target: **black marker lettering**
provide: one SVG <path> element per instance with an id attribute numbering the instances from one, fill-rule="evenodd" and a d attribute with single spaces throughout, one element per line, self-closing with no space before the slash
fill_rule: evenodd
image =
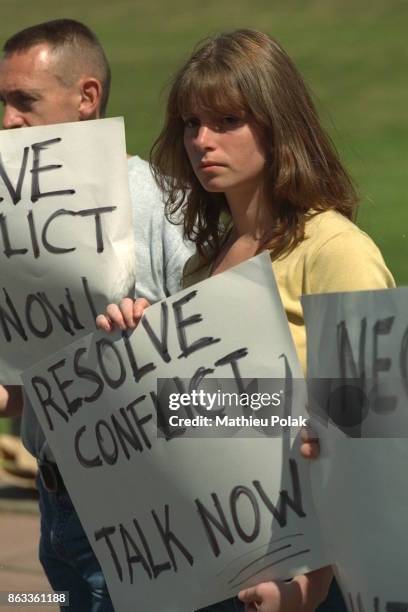
<path id="1" fill-rule="evenodd" d="M 378 377 L 379 372 L 386 372 L 390 370 L 391 366 L 391 359 L 387 357 L 380 357 L 378 343 L 379 345 L 379 335 L 388 335 L 392 328 L 395 317 L 389 317 L 377 321 L 373 327 L 373 382 L 374 384 L 372 392 L 373 404 L 373 409 L 376 413 L 381 414 L 388 413 L 394 411 L 398 400 L 396 396 L 381 396 L 379 393 L 379 375 Z"/>
<path id="2" fill-rule="evenodd" d="M 43 227 L 42 234 L 42 242 L 44 246 L 49 253 L 56 254 L 61 254 L 71 252 L 76 250 L 76 247 L 72 247 L 68 248 L 64 247 L 58 247 L 52 244 L 48 241 L 47 234 L 49 227 L 54 220 L 55 219 L 64 215 L 75 216 L 75 211 L 72 211 L 63 209 L 59 209 L 52 213 L 46 222 Z"/>
<path id="3" fill-rule="evenodd" d="M 68 189 L 55 191 L 43 192 L 40 191 L 39 180 L 39 173 L 61 168 L 63 164 L 53 164 L 44 166 L 40 166 L 40 152 L 47 149 L 51 145 L 61 142 L 62 138 L 55 138 L 45 141 L 44 141 L 31 145 L 33 152 L 33 162 L 31 172 L 32 176 L 31 199 L 33 203 L 38 201 L 40 198 L 61 195 L 71 195 L 75 193 L 75 189 Z"/>
<path id="4" fill-rule="evenodd" d="M 150 568 L 143 555 L 134 541 L 128 532 L 122 524 L 119 526 L 123 544 L 125 551 L 128 568 L 130 584 L 133 584 L 133 565 L 136 563 L 140 563 L 151 581 L 152 575 Z M 133 554 L 130 553 L 132 548 Z"/>
<path id="5" fill-rule="evenodd" d="M 134 525 L 142 544 L 146 554 L 147 559 L 153 574 L 153 578 L 157 578 L 163 571 L 167 571 L 171 569 L 171 566 L 169 561 L 163 563 L 155 564 L 147 540 L 144 535 L 143 531 L 140 527 L 136 519 L 133 520 Z"/>
<path id="6" fill-rule="evenodd" d="M 45 338 L 49 336 L 53 330 L 51 318 L 39 295 L 33 294 L 29 294 L 26 299 L 25 312 L 26 319 L 28 327 L 34 336 L 41 338 Z M 44 319 L 44 323 L 45 327 L 41 329 L 37 326 L 33 319 L 33 313 L 32 313 L 34 304 L 36 304 L 40 307 L 38 312 L 42 313 Z"/>
<path id="7" fill-rule="evenodd" d="M 7 258 L 9 258 L 14 255 L 22 255 L 28 252 L 28 248 L 13 248 L 11 245 L 8 230 L 7 224 L 7 220 L 6 216 L 2 213 L 0 213 L 0 231 L 2 236 L 4 248 L 3 252 Z"/>
<path id="8" fill-rule="evenodd" d="M 218 497 L 216 493 L 212 493 L 211 496 L 216 510 L 218 514 L 218 516 L 213 515 L 202 503 L 199 499 L 195 499 L 196 506 L 204 527 L 206 535 L 209 541 L 213 553 L 217 558 L 220 553 L 220 547 L 213 531 L 212 525 L 218 530 L 231 545 L 234 544 L 234 538 L 226 518 Z"/>
<path id="9" fill-rule="evenodd" d="M 177 335 L 179 344 L 182 351 L 178 358 L 186 357 L 196 351 L 218 342 L 222 339 L 218 338 L 204 337 L 196 340 L 190 344 L 187 343 L 186 333 L 185 328 L 195 324 L 201 322 L 203 319 L 201 314 L 195 314 L 183 319 L 182 307 L 196 297 L 198 291 L 194 290 L 173 303 L 172 306 L 175 318 Z"/>
<path id="10" fill-rule="evenodd" d="M 67 422 L 69 421 L 69 417 L 66 414 L 58 405 L 54 400 L 52 396 L 51 388 L 47 380 L 43 378 L 38 376 L 34 376 L 31 380 L 31 384 L 36 393 L 38 399 L 44 412 L 50 430 L 53 431 L 54 427 L 52 420 L 49 413 L 48 407 L 52 408 Z M 41 387 L 46 391 L 46 395 L 44 395 L 40 392 Z"/>
<path id="11" fill-rule="evenodd" d="M 254 541 L 259 534 L 260 528 L 260 513 L 258 504 L 254 494 L 253 494 L 251 490 L 244 486 L 237 486 L 232 489 L 230 496 L 230 504 L 231 514 L 235 528 L 241 540 L 248 543 Z M 245 496 L 251 504 L 254 516 L 254 525 L 252 533 L 246 533 L 243 529 L 239 521 L 237 507 L 240 496 Z"/>
<path id="12" fill-rule="evenodd" d="M 95 429 L 96 437 L 99 449 L 102 455 L 106 462 L 110 465 L 114 465 L 118 458 L 118 446 L 115 438 L 108 424 L 105 420 L 100 420 L 95 424 Z M 107 447 L 109 442 L 107 442 L 103 435 L 103 428 L 107 431 L 109 435 L 108 437 L 111 441 L 112 450 L 109 453 L 109 449 Z"/>
<path id="13" fill-rule="evenodd" d="M 66 362 L 66 359 L 62 359 L 48 368 L 48 370 L 52 375 L 59 390 L 63 398 L 69 415 L 75 414 L 82 404 L 82 400 L 80 397 L 70 400 L 67 395 L 65 390 L 73 384 L 73 380 L 67 380 L 61 381 L 58 377 L 56 371 L 57 370 L 65 366 Z"/>
<path id="14" fill-rule="evenodd" d="M 83 347 L 78 349 L 77 349 L 74 355 L 73 366 L 75 374 L 80 378 L 91 382 L 96 384 L 96 388 L 93 394 L 82 399 L 86 402 L 94 402 L 99 398 L 102 393 L 104 388 L 104 384 L 102 379 L 97 372 L 89 368 L 85 367 L 80 364 L 80 359 L 84 354 L 87 355 L 87 349 Z"/>
<path id="15" fill-rule="evenodd" d="M 126 406 L 126 410 L 130 413 L 134 420 L 137 428 L 138 428 L 139 434 L 142 438 L 146 448 L 150 449 L 152 447 L 151 443 L 144 430 L 144 425 L 152 420 L 152 413 L 148 414 L 141 417 L 136 413 L 135 406 L 146 398 L 146 396 L 142 395 L 131 402 Z"/>
<path id="16" fill-rule="evenodd" d="M 82 285 L 83 285 L 84 293 L 86 297 L 94 322 L 98 314 L 97 310 L 93 301 L 92 295 L 89 288 L 88 281 L 86 277 L 81 277 Z M 95 322 L 95 326 L 96 328 L 96 324 Z"/>
<path id="17" fill-rule="evenodd" d="M 95 541 L 99 541 L 100 539 L 104 538 L 109 550 L 118 576 L 121 582 L 123 582 L 123 574 L 121 566 L 118 557 L 111 541 L 110 536 L 114 534 L 116 529 L 113 525 L 108 527 L 104 527 L 99 530 L 94 532 Z"/>
<path id="18" fill-rule="evenodd" d="M 239 393 L 244 393 L 246 390 L 239 369 L 237 361 L 248 356 L 248 348 L 241 348 L 228 354 L 215 362 L 214 366 L 220 366 L 230 364 L 232 369 Z"/>
<path id="19" fill-rule="evenodd" d="M 279 496 L 279 500 L 276 507 L 271 501 L 266 494 L 260 482 L 261 481 L 253 481 L 254 486 L 266 506 L 278 523 L 281 528 L 287 525 L 287 508 L 289 507 L 301 518 L 305 517 L 306 515 L 303 509 L 300 482 L 296 461 L 293 459 L 289 459 L 289 464 L 293 493 L 293 499 L 290 498 L 286 490 L 281 490 Z"/>
<path id="20" fill-rule="evenodd" d="M 194 390 L 198 391 L 201 383 L 204 378 L 209 374 L 213 373 L 215 369 L 211 368 L 199 367 L 193 375 L 190 381 L 189 386 L 189 394 L 191 395 Z M 218 410 L 214 408 L 209 413 L 206 407 L 200 404 L 194 408 L 199 415 L 210 417 L 208 418 L 214 418 L 218 415 L 222 415 L 225 411 L 222 405 Z M 190 406 L 185 407 L 186 412 L 190 418 L 193 416 L 191 411 Z"/>
<path id="21" fill-rule="evenodd" d="M 142 377 L 146 375 L 150 372 L 155 370 L 157 366 L 155 366 L 152 361 L 140 367 L 138 365 L 131 345 L 127 333 L 123 331 L 122 336 L 130 365 L 132 370 L 133 377 L 136 383 L 140 381 Z"/>
<path id="22" fill-rule="evenodd" d="M 158 530 L 166 549 L 175 572 L 178 572 L 177 564 L 171 543 L 174 544 L 184 556 L 188 563 L 192 566 L 194 562 L 193 557 L 187 549 L 170 529 L 169 522 L 169 507 L 166 503 L 165 508 L 165 525 L 163 526 L 155 511 L 151 511 L 153 518 L 157 526 Z"/>
<path id="23" fill-rule="evenodd" d="M 174 438 L 182 436 L 186 431 L 186 427 L 172 426 L 169 423 L 169 414 L 172 414 L 169 410 L 167 401 L 163 402 L 160 402 L 155 391 L 151 391 L 150 395 L 156 410 L 157 418 L 157 427 L 162 433 L 167 441 L 168 441 Z"/>
<path id="24" fill-rule="evenodd" d="M 29 227 L 31 241 L 33 252 L 34 258 L 38 258 L 40 254 L 40 252 L 38 240 L 32 210 L 30 210 L 27 216 L 28 223 Z"/>
<path id="25" fill-rule="evenodd" d="M 55 307 L 50 301 L 45 292 L 40 292 L 37 294 L 41 299 L 42 301 L 52 313 L 61 325 L 64 330 L 74 337 L 75 333 L 74 330 L 80 330 L 85 328 L 80 322 L 77 315 L 75 304 L 71 297 L 70 291 L 66 287 L 65 292 L 68 305 L 68 308 L 62 303 Z M 73 329 L 70 327 L 72 323 Z"/>
<path id="26" fill-rule="evenodd" d="M 117 437 L 125 455 L 128 460 L 130 456 L 127 444 L 125 443 L 125 439 L 136 451 L 142 451 L 143 447 L 135 430 L 126 413 L 124 408 L 122 406 L 119 411 L 126 425 L 126 429 L 122 424 L 120 424 L 118 419 L 113 413 L 111 416 L 111 420 Z"/>
<path id="27" fill-rule="evenodd" d="M 6 311 L 3 306 L 0 305 L 0 321 L 2 328 L 4 336 L 7 342 L 11 342 L 11 334 L 9 328 L 10 324 L 24 341 L 28 341 L 28 338 L 21 320 L 19 316 L 12 300 L 5 288 L 3 288 L 3 292 L 5 297 L 5 301 L 8 308 L 9 312 Z"/>
<path id="28" fill-rule="evenodd" d="M 164 362 L 169 364 L 171 358 L 168 352 L 168 346 L 167 342 L 168 338 L 168 307 L 166 303 L 162 301 L 161 306 L 161 317 L 160 340 L 153 330 L 146 316 L 142 318 L 141 322 L 150 340 Z"/>
<path id="29" fill-rule="evenodd" d="M 96 346 L 98 362 L 101 371 L 106 383 L 113 389 L 119 388 L 124 382 L 126 378 L 126 369 L 120 354 L 114 343 L 105 337 L 96 342 Z M 107 349 L 111 349 L 111 354 L 115 356 L 119 371 L 115 379 L 113 372 L 108 372 L 105 362 L 105 356 L 107 352 Z"/>
<path id="30" fill-rule="evenodd" d="M 111 212 L 117 208 L 115 207 L 99 207 L 101 208 L 86 209 L 78 211 L 63 209 L 59 209 L 52 213 L 44 225 L 42 232 L 42 242 L 47 251 L 53 254 L 61 254 L 75 251 L 77 247 L 62 247 L 51 244 L 48 239 L 48 231 L 51 224 L 55 219 L 64 216 L 69 216 L 73 217 L 77 216 L 84 217 L 93 216 L 95 217 L 96 243 L 96 250 L 99 254 L 104 251 L 103 237 L 101 228 L 100 215 L 107 212 Z"/>
<path id="31" fill-rule="evenodd" d="M 365 378 L 365 358 L 366 334 L 367 322 L 365 317 L 361 321 L 360 330 L 359 347 L 358 364 L 355 362 L 352 350 L 349 336 L 345 321 L 340 322 L 337 326 L 337 350 L 340 367 L 340 378 L 343 379 L 349 378 L 360 379 L 362 382 Z"/>
<path id="32" fill-rule="evenodd" d="M 76 456 L 79 462 L 83 467 L 88 468 L 97 467 L 103 465 L 99 455 L 97 455 L 90 459 L 86 458 L 80 450 L 79 446 L 81 437 L 86 431 L 87 428 L 84 424 L 77 432 L 74 439 L 74 447 Z"/>
<path id="33" fill-rule="evenodd" d="M 74 213 L 82 217 L 85 217 L 94 215 L 95 221 L 96 245 L 97 254 L 104 251 L 104 246 L 101 222 L 100 216 L 108 212 L 113 212 L 118 207 L 114 206 L 108 206 L 104 207 L 99 207 L 91 209 L 87 209 L 79 211 Z"/>
<path id="34" fill-rule="evenodd" d="M 14 188 L 6 171 L 3 165 L 2 159 L 0 154 L 0 177 L 2 178 L 10 197 L 15 205 L 21 200 L 21 192 L 26 170 L 29 150 L 29 147 L 25 147 L 23 151 L 23 156 L 18 178 L 16 188 Z M 4 200 L 4 198 L 0 196 L 0 202 Z"/>

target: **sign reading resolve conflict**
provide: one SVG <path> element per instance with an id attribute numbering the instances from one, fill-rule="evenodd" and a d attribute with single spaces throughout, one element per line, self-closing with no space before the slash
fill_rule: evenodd
<path id="1" fill-rule="evenodd" d="M 406 526 L 406 509 L 408 505 L 408 489 L 406 473 L 408 454 L 408 288 L 309 296 L 303 298 L 308 341 L 308 375 L 311 379 L 310 409 L 321 444 L 321 458 L 314 463 L 312 471 L 313 490 L 324 539 L 328 546 L 331 560 L 337 566 L 342 589 L 351 612 L 387 612 L 408 610 L 408 592 L 405 557 L 408 550 L 408 536 Z"/>
<path id="2" fill-rule="evenodd" d="M 94 329 L 95 313 L 101 312 L 107 303 L 125 295 L 134 285 L 134 256 L 132 215 L 128 183 L 123 119 L 105 119 L 96 121 L 61 124 L 0 132 L 0 383 L 19 383 L 19 373 L 33 363 Z"/>
<path id="3" fill-rule="evenodd" d="M 305 394 L 295 383 L 302 375 L 272 272 L 268 254 L 263 254 L 230 270 L 198 284 L 148 309 L 137 330 L 131 336 L 92 334 L 31 368 L 22 378 L 88 536 L 106 576 L 116 611 L 125 612 L 134 608 L 159 612 L 187 612 L 234 595 L 244 586 L 275 577 L 284 578 L 328 563 L 322 551 L 309 488 L 309 464 L 301 459 L 295 438 L 298 431 L 282 428 L 276 438 L 263 428 L 252 429 L 252 437 L 242 437 L 239 425 L 217 438 L 210 428 L 207 437 L 189 437 L 189 428 L 170 424 L 169 414 L 175 414 L 158 390 L 157 379 L 166 379 L 171 392 L 197 399 L 205 381 L 221 396 L 223 379 L 228 379 L 236 392 L 250 395 L 257 378 L 283 380 L 280 405 L 269 408 L 287 417 L 303 414 Z M 188 406 L 181 402 L 177 414 L 222 414 L 222 406 L 198 406 L 193 402 Z M 257 306 L 248 308 L 248 300 Z"/>

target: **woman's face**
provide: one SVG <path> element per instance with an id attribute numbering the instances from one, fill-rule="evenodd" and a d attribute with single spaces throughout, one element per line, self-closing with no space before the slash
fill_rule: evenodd
<path id="1" fill-rule="evenodd" d="M 206 190 L 212 192 L 218 192 L 233 193 L 237 188 L 252 191 L 262 186 L 266 159 L 264 152 L 254 128 L 242 114 L 220 115 L 211 115 L 201 111 L 184 118 L 184 143 L 187 154 L 193 169 L 199 181 Z"/>

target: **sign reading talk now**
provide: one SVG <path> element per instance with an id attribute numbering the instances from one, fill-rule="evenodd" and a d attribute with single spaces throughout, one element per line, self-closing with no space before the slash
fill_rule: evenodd
<path id="1" fill-rule="evenodd" d="M 123 119 L 99 120 L 4 131 L 0 133 L 0 383 L 10 384 L 19 383 L 19 373 L 28 366 L 68 344 L 78 337 L 92 331 L 96 313 L 103 311 L 106 304 L 134 290 L 134 259 L 133 228 L 128 181 Z"/>
<path id="2" fill-rule="evenodd" d="M 29 395 L 85 529 L 106 576 L 116 611 L 188 612 L 232 596 L 247 585 L 274 578 L 286 578 L 327 564 L 311 499 L 309 464 L 300 457 L 297 441 L 298 429 L 287 424 L 298 423 L 304 413 L 305 397 L 301 371 L 271 269 L 269 254 L 263 254 L 149 308 L 136 331 L 129 336 L 91 334 L 32 367 L 23 376 L 25 389 Z M 272 421 L 257 420 L 260 397 L 256 379 L 283 381 L 277 395 L 271 394 L 268 412 L 281 418 L 277 436 L 271 435 Z M 250 400 L 225 421 L 222 417 L 223 380 L 230 379 L 228 402 L 234 394 Z M 187 416 L 208 428 L 208 436 L 190 438 Z M 158 391 L 158 379 L 167 381 L 171 391 L 172 405 Z M 196 401 L 208 380 L 213 392 Z M 221 418 L 222 437 L 217 436 L 217 417 Z M 247 295 L 256 308 L 247 309 Z M 192 398 L 188 406 L 184 400 L 187 394 Z M 217 397 L 216 405 L 206 399 Z"/>

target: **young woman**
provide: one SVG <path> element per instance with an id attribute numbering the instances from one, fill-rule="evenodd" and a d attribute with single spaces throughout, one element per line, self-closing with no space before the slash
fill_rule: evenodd
<path id="1" fill-rule="evenodd" d="M 166 196 L 168 213 L 182 215 L 186 237 L 195 241 L 197 252 L 189 261 L 184 271 L 184 285 L 188 286 L 211 275 L 220 273 L 264 250 L 269 251 L 273 269 L 301 363 L 306 367 L 306 337 L 300 298 L 303 294 L 393 287 L 393 280 L 376 246 L 353 222 L 357 204 L 357 195 L 332 143 L 320 125 L 316 110 L 302 78 L 291 60 L 278 43 L 265 34 L 254 30 L 240 30 L 215 37 L 201 44 L 175 76 L 170 91 L 163 130 L 153 146 L 151 160 L 156 179 Z M 325 595 L 330 577 L 329 570 L 320 570 L 283 584 L 271 583 L 241 595 L 248 609 L 264 612 L 314 610 Z M 125 300 L 119 307 L 110 306 L 106 316 L 99 320 L 101 328 L 135 326 L 146 303 Z M 239 609 L 232 600 L 226 604 L 212 606 L 209 611 Z M 243 313 L 252 308 L 251 294 L 242 298 Z"/>

